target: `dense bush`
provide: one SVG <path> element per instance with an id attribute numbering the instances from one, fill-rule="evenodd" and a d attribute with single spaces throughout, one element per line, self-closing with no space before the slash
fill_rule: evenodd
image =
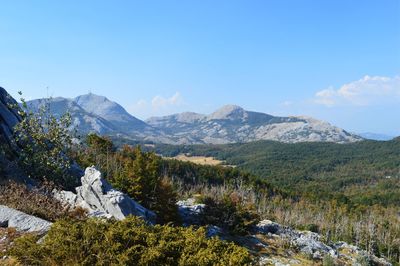
<path id="1" fill-rule="evenodd" d="M 207 197 L 203 200 L 206 206 L 202 216 L 205 224 L 209 224 L 216 225 L 226 230 L 235 234 L 241 234 L 243 235 L 249 233 L 253 226 L 259 221 L 259 217 L 254 207 L 249 204 L 245 202 L 235 193 L 230 193 L 232 194 L 225 195 L 222 199 L 218 199 Z"/>
<path id="2" fill-rule="evenodd" d="M 222 241 L 216 238 L 209 239 L 205 237 L 205 229 L 194 230 L 190 228 L 163 226 L 148 226 L 140 219 L 136 217 L 130 217 L 122 221 L 107 221 L 95 219 L 91 219 L 84 221 L 72 222 L 68 220 L 62 220 L 55 223 L 46 237 L 42 242 L 38 243 L 38 238 L 34 236 L 26 236 L 17 240 L 10 252 L 23 265 L 157 265 L 194 265 L 198 266 L 205 265 L 247 265 L 251 263 L 251 257 L 246 250 L 231 243 Z"/>

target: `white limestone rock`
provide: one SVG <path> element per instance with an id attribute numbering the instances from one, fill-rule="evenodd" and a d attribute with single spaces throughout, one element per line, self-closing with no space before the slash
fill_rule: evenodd
<path id="1" fill-rule="evenodd" d="M 0 205 L 0 226 L 3 227 L 15 228 L 17 231 L 45 233 L 51 228 L 52 223 L 37 217 L 23 213 L 23 212 L 10 208 L 6 206 Z"/>
<path id="2" fill-rule="evenodd" d="M 153 212 L 145 208 L 125 194 L 113 188 L 102 176 L 101 172 L 93 167 L 88 167 L 85 171 L 85 175 L 81 178 L 82 186 L 76 188 L 76 194 L 72 192 L 64 191 L 55 192 L 54 194 L 57 199 L 66 204 L 72 207 L 81 207 L 89 211 L 89 216 L 109 218 L 113 217 L 118 220 L 122 220 L 130 215 L 140 216 L 150 223 L 154 224 L 156 219 L 156 214 Z"/>

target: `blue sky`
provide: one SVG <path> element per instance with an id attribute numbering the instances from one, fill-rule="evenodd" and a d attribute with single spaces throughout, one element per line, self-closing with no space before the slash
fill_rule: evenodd
<path id="1" fill-rule="evenodd" d="M 140 118 L 186 111 L 209 113 L 225 104 L 237 104 L 247 109 L 279 115 L 306 115 L 325 120 L 351 131 L 360 132 L 373 132 L 400 135 L 400 0 L 362 1 L 335 0 L 317 1 L 312 0 L 212 1 L 117 1 L 39 1 L 0 0 L 0 84 L 15 96 L 20 89 L 28 99 L 50 96 L 72 97 L 89 92 L 106 96 L 122 105 L 134 115 Z"/>

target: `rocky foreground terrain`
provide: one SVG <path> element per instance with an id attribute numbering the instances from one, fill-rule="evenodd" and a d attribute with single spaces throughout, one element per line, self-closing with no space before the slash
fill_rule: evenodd
<path id="1" fill-rule="evenodd" d="M 279 117 L 257 112 L 247 111 L 236 105 L 227 105 L 209 115 L 188 112 L 162 117 L 155 117 L 142 121 L 131 115 L 120 105 L 109 100 L 105 97 L 92 94 L 88 94 L 69 99 L 59 97 L 50 100 L 51 104 L 50 111 L 57 115 L 61 115 L 69 111 L 72 116 L 74 125 L 82 135 L 92 132 L 133 140 L 169 144 L 220 144 L 246 142 L 261 140 L 271 140 L 289 143 L 304 142 L 326 142 L 347 143 L 359 141 L 363 138 L 325 122 L 308 117 Z M 45 103 L 45 99 L 28 101 L 29 106 L 34 109 Z"/>
<path id="2" fill-rule="evenodd" d="M 326 241 L 318 234 L 307 231 L 300 231 L 266 220 L 262 220 L 254 227 L 251 235 L 241 236 L 229 233 L 209 223 L 207 233 L 208 237 L 218 237 L 225 240 L 233 241 L 249 250 L 254 256 L 256 265 L 316 265 L 321 264 L 321 260 L 328 257 L 339 265 L 363 265 L 364 261 L 372 265 L 392 265 L 383 259 L 378 258 L 354 246 L 349 245 L 343 242 L 333 243 Z M 156 214 L 151 210 L 145 208 L 127 195 L 115 189 L 103 178 L 101 172 L 90 166 L 80 179 L 80 185 L 72 191 L 53 190 L 49 196 L 71 209 L 76 208 L 83 209 L 89 217 L 96 217 L 100 219 L 112 219 L 123 220 L 129 216 L 140 216 L 149 224 L 155 224 Z M 18 154 L 19 147 L 13 139 L 13 128 L 21 119 L 17 110 L 10 106 L 16 102 L 9 96 L 5 90 L 0 88 L 0 142 L 1 146 L 0 161 L 0 181 L 5 182 L 10 178 L 17 182 L 28 184 L 32 190 L 35 186 L 35 182 L 28 176 L 24 176 L 13 163 L 14 156 Z M 12 247 L 15 239 L 23 235 L 34 233 L 44 236 L 52 226 L 51 222 L 4 205 L 0 205 L 0 255 Z M 198 204 L 195 199 L 184 199 L 177 202 L 179 213 L 184 226 L 199 225 L 206 204 Z M 15 265 L 16 261 L 12 257 L 4 256 L 0 258 L 0 265 Z"/>
<path id="3" fill-rule="evenodd" d="M 385 260 L 369 254 L 356 246 L 350 245 L 344 242 L 328 243 L 324 241 L 322 236 L 316 233 L 308 231 L 300 231 L 279 224 L 269 220 L 261 220 L 253 229 L 252 235 L 246 236 L 234 236 L 228 234 L 216 226 L 208 226 L 208 232 L 209 236 L 218 236 L 223 239 L 232 240 L 245 246 L 258 256 L 258 265 L 318 265 L 318 262 L 327 257 L 332 258 L 335 265 L 363 265 L 359 262 L 368 262 L 368 265 L 392 265 Z M 198 204 L 195 199 L 191 198 L 177 202 L 179 208 L 179 212 L 186 226 L 195 224 L 199 224 L 202 211 L 206 208 L 206 204 Z"/>
<path id="4" fill-rule="evenodd" d="M 243 236 L 232 235 L 213 225 L 208 225 L 207 237 L 217 237 L 229 241 L 234 241 L 249 249 L 255 257 L 255 265 L 318 265 L 318 261 L 328 257 L 337 265 L 365 265 L 360 262 L 366 262 L 370 265 L 378 265 L 387 266 L 392 265 L 384 260 L 371 255 L 355 246 L 343 242 L 331 243 L 325 243 L 319 234 L 308 231 L 299 231 L 268 220 L 262 220 L 255 226 L 251 235 Z M 154 223 L 155 216 L 153 212 L 144 208 L 124 194 L 111 188 L 109 184 L 101 177 L 101 173 L 93 168 L 88 168 L 82 179 L 82 186 L 77 188 L 75 193 L 63 191 L 55 191 L 55 197 L 70 207 L 80 206 L 86 209 L 90 216 L 106 219 L 113 218 L 121 220 L 130 215 L 138 215 L 150 223 Z M 14 237 L 34 232 L 45 235 L 51 226 L 50 222 L 41 219 L 4 206 L 0 205 L 0 247 L 5 251 L 11 246 Z M 195 199 L 188 199 L 177 202 L 179 213 L 186 227 L 200 224 L 202 212 L 206 206 L 202 204 L 198 204 Z M 6 264 L 13 260 L 5 256 L 0 261 Z"/>

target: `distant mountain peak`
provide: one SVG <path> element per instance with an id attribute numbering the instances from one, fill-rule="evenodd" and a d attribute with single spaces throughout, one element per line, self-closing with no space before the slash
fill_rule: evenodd
<path id="1" fill-rule="evenodd" d="M 246 111 L 241 107 L 237 105 L 235 105 L 229 104 L 231 105 L 226 105 L 215 111 L 215 112 L 208 116 L 209 121 L 210 120 L 223 120 L 228 119 L 232 120 L 237 119 L 241 119 L 245 117 L 246 115 Z"/>

